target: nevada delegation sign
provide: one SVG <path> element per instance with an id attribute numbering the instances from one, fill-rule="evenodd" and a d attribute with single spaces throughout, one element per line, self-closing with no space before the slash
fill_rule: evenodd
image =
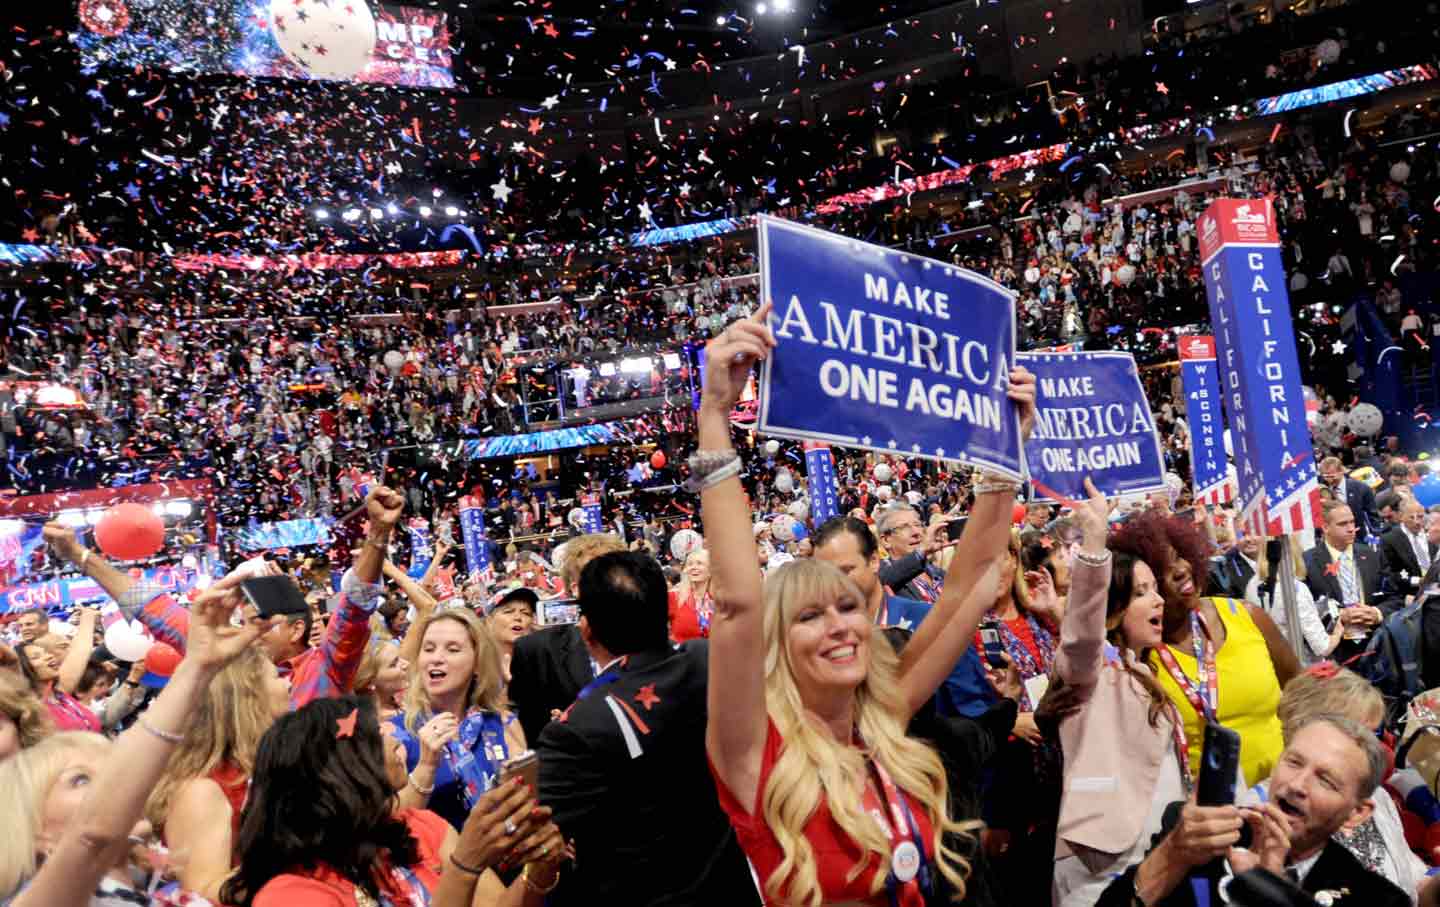
<path id="1" fill-rule="evenodd" d="M 960 460 L 1020 479 L 1022 470 L 1018 417 L 1006 394 L 1009 368 L 1015 357 L 1014 297 L 1007 289 L 977 274 L 936 261 L 764 216 L 759 219 L 761 293 L 775 304 L 770 323 L 778 343 L 761 374 L 757 432 L 922 457 Z"/>

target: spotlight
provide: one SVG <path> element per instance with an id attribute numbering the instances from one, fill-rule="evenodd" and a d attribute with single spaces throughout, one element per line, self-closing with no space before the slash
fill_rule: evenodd
<path id="1" fill-rule="evenodd" d="M 327 220 L 330 216 L 328 211 L 325 209 L 317 209 L 315 212 L 315 216 L 317 220 Z"/>
<path id="2" fill-rule="evenodd" d="M 764 16 L 768 11 L 768 6 L 764 3 L 760 3 L 755 6 L 755 12 L 757 16 Z"/>
<path id="3" fill-rule="evenodd" d="M 423 205 L 419 207 L 419 212 L 422 217 L 426 218 L 430 217 L 432 213 L 432 209 L 427 205 Z"/>
<path id="4" fill-rule="evenodd" d="M 454 217 L 459 214 L 459 210 L 456 206 L 450 205 L 445 208 L 445 214 L 450 217 Z"/>
<path id="5" fill-rule="evenodd" d="M 378 220 L 383 217 L 384 213 L 380 208 L 371 208 L 369 213 L 372 220 Z"/>
<path id="6" fill-rule="evenodd" d="M 728 17 L 723 15 L 718 15 L 715 20 L 715 24 L 718 26 L 724 26 L 729 22 Z"/>
<path id="7" fill-rule="evenodd" d="M 399 208 L 392 202 L 386 205 L 386 212 L 392 216 L 397 216 L 400 212 Z"/>
<path id="8" fill-rule="evenodd" d="M 775 0 L 774 6 L 776 11 L 782 13 L 789 12 L 793 7 L 792 0 Z"/>
<path id="9" fill-rule="evenodd" d="M 362 216 L 362 212 L 357 209 L 347 209 L 342 216 L 343 219 L 349 222 L 353 222 L 357 220 Z"/>

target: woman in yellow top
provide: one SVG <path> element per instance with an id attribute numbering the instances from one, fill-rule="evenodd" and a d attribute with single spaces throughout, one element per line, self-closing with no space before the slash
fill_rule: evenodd
<path id="1" fill-rule="evenodd" d="M 1148 511 L 1131 517 L 1118 531 L 1133 545 L 1146 549 L 1145 561 L 1156 565 L 1165 604 L 1163 622 L 1164 646 L 1152 651 L 1150 660 L 1160 684 L 1183 718 L 1190 764 L 1198 769 L 1205 721 L 1214 720 L 1241 735 L 1241 768 L 1249 785 L 1267 779 L 1284 745 L 1276 712 L 1282 687 L 1301 671 L 1296 656 L 1271 618 L 1258 606 L 1234 599 L 1203 597 L 1197 591 L 1204 587 L 1208 562 L 1208 543 L 1193 522 Z"/>

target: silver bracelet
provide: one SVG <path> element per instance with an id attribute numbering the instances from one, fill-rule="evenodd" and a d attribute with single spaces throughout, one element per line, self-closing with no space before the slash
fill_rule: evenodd
<path id="1" fill-rule="evenodd" d="M 1109 562 L 1111 558 L 1111 551 L 1107 549 L 1100 555 L 1092 555 L 1082 550 L 1077 550 L 1074 556 L 1077 561 L 1088 566 L 1099 567 L 1103 566 Z"/>
<path id="2" fill-rule="evenodd" d="M 146 718 L 143 716 L 137 719 L 136 724 L 151 735 L 165 742 L 176 745 L 183 743 L 185 738 L 183 734 L 177 734 L 168 732 L 157 728 L 150 724 Z"/>
<path id="3" fill-rule="evenodd" d="M 733 448 L 716 450 L 698 450 L 687 459 L 687 464 L 692 476 L 698 480 L 720 468 L 740 456 Z"/>
<path id="4" fill-rule="evenodd" d="M 1018 492 L 1020 487 L 1017 483 L 1011 482 L 998 482 L 992 482 L 982 483 L 974 486 L 972 490 L 975 495 L 998 493 L 1008 493 L 1013 496 Z"/>
<path id="5" fill-rule="evenodd" d="M 698 481 L 693 478 L 686 483 L 686 488 L 694 492 L 703 492 L 731 478 L 738 476 L 741 471 L 741 461 L 738 457 L 707 474 L 699 477 Z"/>
<path id="6" fill-rule="evenodd" d="M 434 782 L 428 787 L 422 787 L 416 782 L 412 774 L 406 777 L 410 787 L 424 797 L 428 797 L 433 793 L 435 786 Z"/>

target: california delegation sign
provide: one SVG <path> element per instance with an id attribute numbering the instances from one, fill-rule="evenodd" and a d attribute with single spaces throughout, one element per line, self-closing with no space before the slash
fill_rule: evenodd
<path id="1" fill-rule="evenodd" d="M 778 345 L 760 375 L 759 433 L 928 458 L 959 460 L 1020 479 L 1023 471 L 1017 411 L 1006 395 L 1009 369 L 1016 355 L 1014 294 L 983 276 L 943 263 L 762 215 L 758 224 L 762 297 L 775 302 L 771 323 Z"/>

